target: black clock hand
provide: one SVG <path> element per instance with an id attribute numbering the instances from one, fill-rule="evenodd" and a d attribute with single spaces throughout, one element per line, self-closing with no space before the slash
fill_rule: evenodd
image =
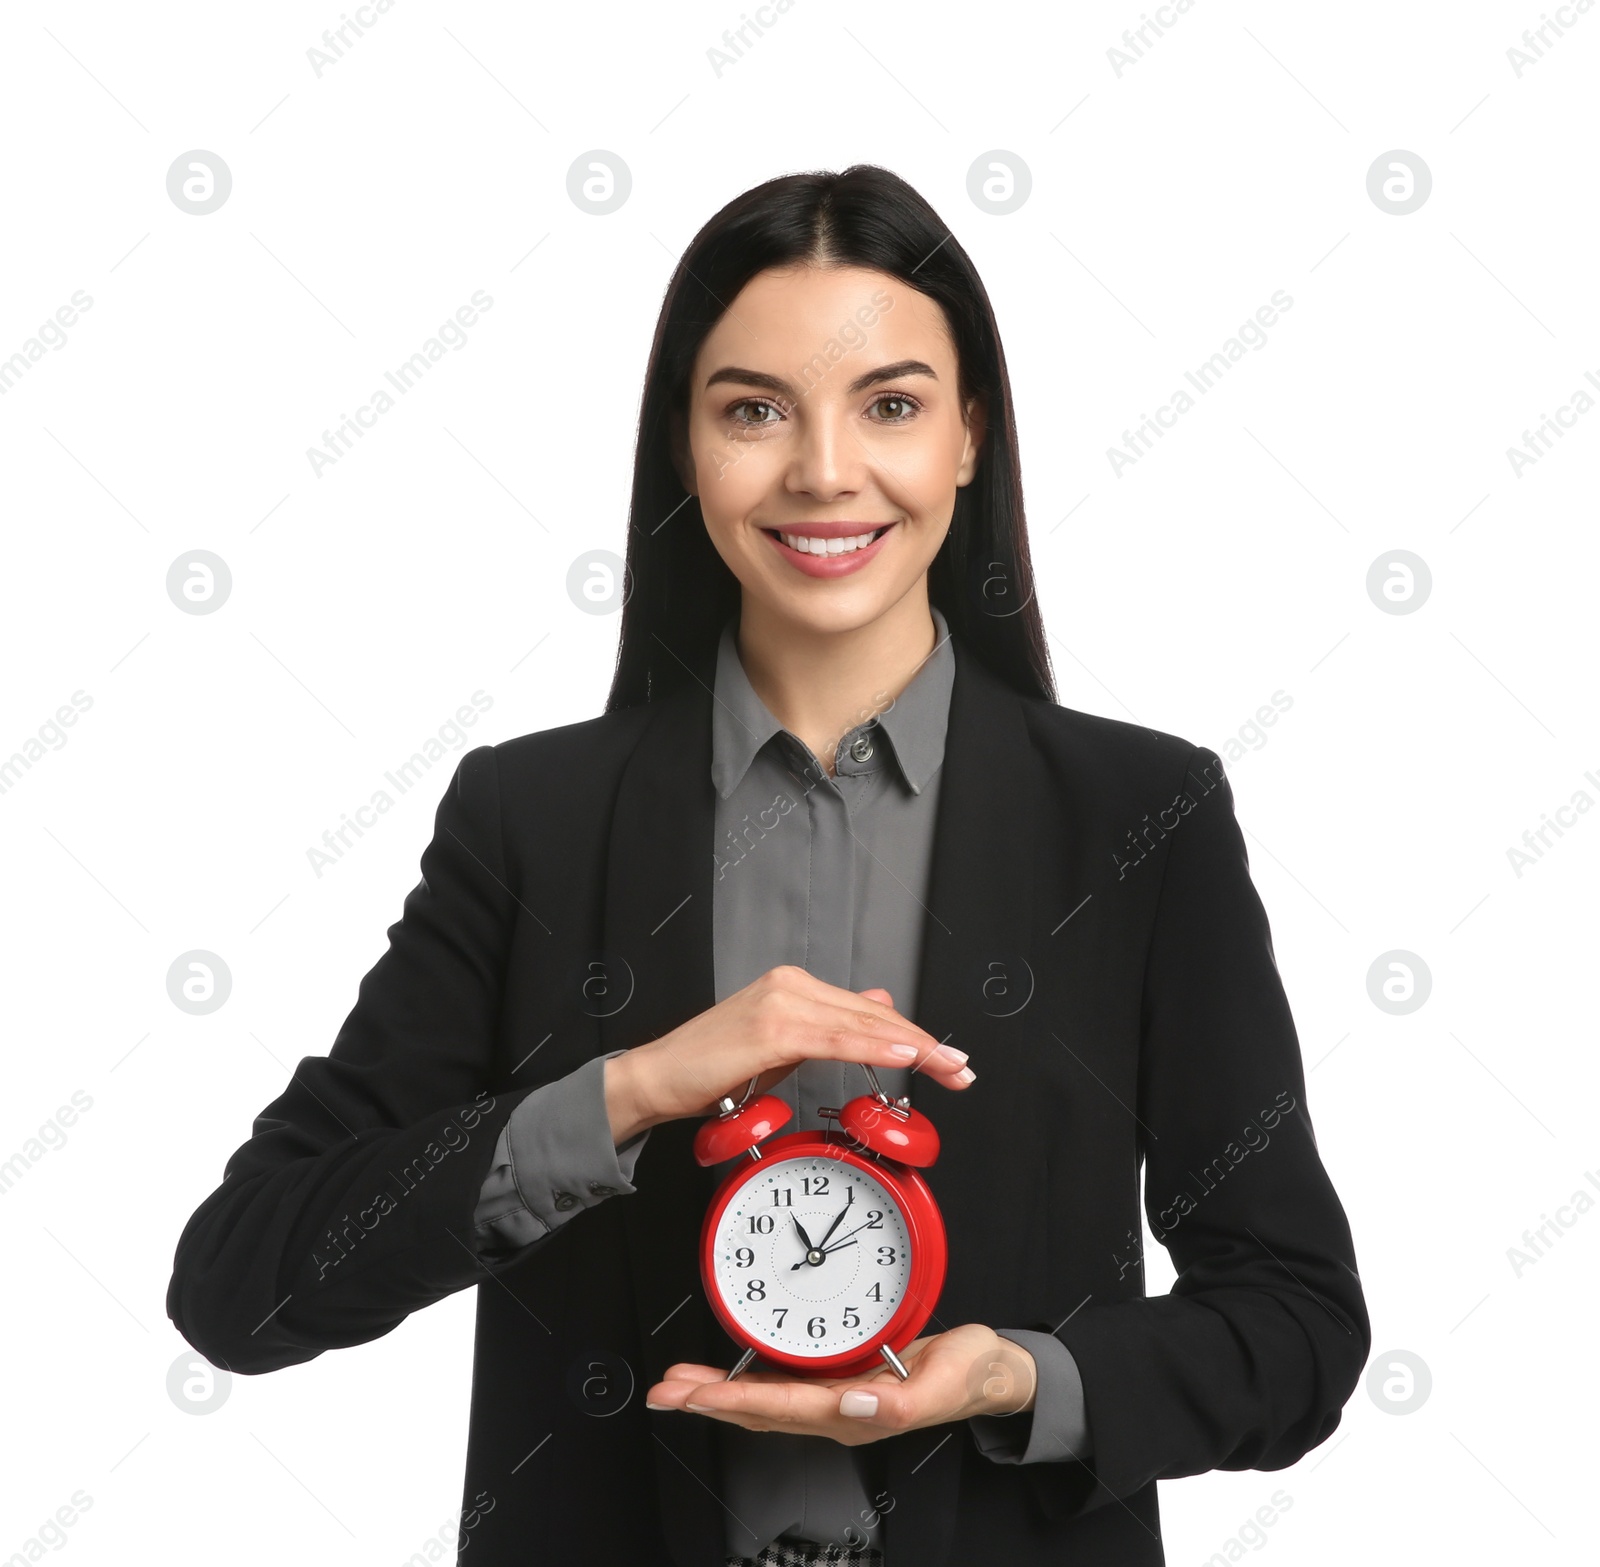
<path id="1" fill-rule="evenodd" d="M 851 1244 L 858 1244 L 853 1238 L 861 1228 L 872 1227 L 873 1221 L 869 1219 L 848 1232 L 838 1240 L 827 1246 L 819 1247 L 817 1253 L 820 1257 L 825 1257 L 835 1251 Z M 808 1252 L 807 1257 L 792 1267 L 791 1272 L 810 1260 L 812 1254 Z"/>
<path id="2" fill-rule="evenodd" d="M 798 1220 L 798 1218 L 791 1215 L 796 1228 L 803 1243 L 808 1253 L 815 1249 L 804 1228 Z"/>
<path id="3" fill-rule="evenodd" d="M 796 1217 L 794 1222 L 807 1249 L 805 1257 L 791 1267 L 791 1272 L 806 1264 L 817 1265 L 823 1256 L 847 1243 L 844 1239 L 830 1247 L 827 1243 L 842 1220 L 847 1216 L 854 1199 L 854 1187 L 847 1188 L 846 1203 L 832 1221 L 820 1241 L 813 1247 Z"/>
<path id="4" fill-rule="evenodd" d="M 853 1185 L 847 1188 L 847 1200 L 845 1206 L 839 1212 L 818 1244 L 818 1249 L 826 1249 L 829 1239 L 838 1225 L 848 1212 L 853 1200 L 854 1190 Z"/>

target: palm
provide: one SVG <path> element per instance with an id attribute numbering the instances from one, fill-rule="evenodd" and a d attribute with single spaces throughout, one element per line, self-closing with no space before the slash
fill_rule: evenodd
<path id="1" fill-rule="evenodd" d="M 675 1363 L 645 1395 L 650 1407 L 703 1413 L 759 1431 L 780 1429 L 827 1437 L 849 1446 L 878 1441 L 899 1431 L 948 1422 L 975 1413 L 1008 1413 L 1031 1407 L 1036 1378 L 1029 1353 L 980 1324 L 967 1324 L 913 1341 L 899 1354 L 910 1375 L 903 1381 L 883 1362 L 856 1376 L 795 1378 L 785 1372 L 757 1367 L 728 1382 L 725 1369 L 690 1363 Z M 882 1406 L 875 1416 L 854 1419 L 841 1408 L 843 1392 L 871 1388 Z M 1023 1378 L 1015 1385 L 1005 1373 L 1008 1367 Z M 1019 1389 L 1027 1401 L 1020 1403 L 1014 1395 Z"/>

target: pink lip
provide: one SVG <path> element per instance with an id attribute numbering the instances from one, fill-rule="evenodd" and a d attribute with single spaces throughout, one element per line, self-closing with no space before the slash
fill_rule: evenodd
<path id="1" fill-rule="evenodd" d="M 807 575 L 819 578 L 835 578 L 850 574 L 862 568 L 874 558 L 888 538 L 895 524 L 889 524 L 873 543 L 850 553 L 830 556 L 804 553 L 793 549 L 773 533 L 766 535 L 789 563 Z M 799 536 L 820 537 L 857 536 L 879 525 L 844 522 L 832 524 L 802 524 L 782 530 Z"/>

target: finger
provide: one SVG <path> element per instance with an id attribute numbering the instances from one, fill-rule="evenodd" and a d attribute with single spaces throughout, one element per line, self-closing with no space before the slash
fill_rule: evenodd
<path id="1" fill-rule="evenodd" d="M 960 1090 L 971 1085 L 977 1076 L 966 1053 L 949 1044 L 941 1044 L 912 1063 L 911 1070 L 925 1077 L 931 1077 L 946 1088 Z"/>
<path id="2" fill-rule="evenodd" d="M 911 1068 L 952 1087 L 964 1087 L 973 1080 L 965 1053 L 941 1043 L 930 1034 L 892 1012 L 863 1011 L 858 1004 L 817 1008 L 800 1023 L 801 1041 L 809 1058 L 850 1060 L 878 1066 Z"/>
<path id="3" fill-rule="evenodd" d="M 698 1389 L 725 1379 L 725 1375 L 715 1367 L 685 1367 L 669 1369 L 662 1381 L 650 1386 L 645 1395 L 646 1407 L 654 1409 L 681 1410 Z"/>
<path id="4" fill-rule="evenodd" d="M 837 1416 L 837 1394 L 824 1386 L 787 1379 L 768 1382 L 739 1380 L 734 1382 L 718 1381 L 693 1388 L 682 1407 L 692 1412 L 738 1419 L 776 1428 L 817 1431 L 824 1430 Z"/>
<path id="5" fill-rule="evenodd" d="M 862 1011 L 861 1001 L 868 1003 L 865 1010 L 884 1017 L 905 1030 L 913 1039 L 921 1040 L 926 1048 L 936 1042 L 911 1019 L 898 1011 L 894 1006 L 891 993 L 883 987 L 868 987 L 858 992 L 833 985 L 814 976 L 805 970 L 796 968 L 791 977 L 793 981 L 792 992 L 819 1004 L 843 1007 L 848 1011 L 858 1013 Z"/>
<path id="6" fill-rule="evenodd" d="M 646 1409 L 676 1411 L 681 1409 L 689 1396 L 699 1384 L 692 1381 L 664 1381 L 649 1388 L 645 1395 Z"/>
<path id="7" fill-rule="evenodd" d="M 965 1088 L 975 1079 L 975 1071 L 968 1065 L 966 1054 L 939 1041 L 893 1007 L 891 993 L 883 987 L 869 987 L 858 993 L 828 984 L 797 965 L 781 970 L 785 988 L 793 995 L 812 999 L 826 1010 L 823 1015 L 813 1015 L 813 1026 L 827 1030 L 823 1041 L 807 1041 L 809 1058 L 853 1060 L 875 1066 L 906 1067 L 932 1077 L 948 1088 Z M 906 1046 L 916 1047 L 913 1055 Z"/>
<path id="8" fill-rule="evenodd" d="M 662 1375 L 665 1381 L 696 1380 L 699 1384 L 727 1377 L 727 1368 L 692 1362 L 680 1362 L 668 1366 Z M 755 1366 L 741 1373 L 741 1377 L 751 1377 L 768 1374 L 763 1367 Z"/>
<path id="9" fill-rule="evenodd" d="M 714 1383 L 726 1381 L 726 1369 L 711 1365 L 683 1362 L 670 1365 L 663 1374 L 662 1380 L 648 1389 L 645 1398 L 647 1408 L 682 1409 L 686 1401 L 698 1388 Z M 740 1381 L 792 1381 L 786 1374 L 757 1367 L 741 1373 Z"/>
<path id="10" fill-rule="evenodd" d="M 911 1387 L 891 1377 L 887 1382 L 875 1380 L 820 1385 L 786 1380 L 745 1384 L 720 1382 L 691 1389 L 679 1407 L 685 1411 L 738 1423 L 756 1430 L 780 1429 L 796 1433 L 824 1435 L 847 1443 L 858 1439 L 863 1427 L 883 1431 L 903 1430 L 949 1418 L 936 1390 Z"/>
<path id="11" fill-rule="evenodd" d="M 891 993 L 882 987 L 867 987 L 857 992 L 817 980 L 815 989 L 800 992 L 802 999 L 824 1006 L 842 1006 L 853 1011 L 866 1011 L 898 1023 L 919 1037 L 925 1034 L 913 1020 L 901 1013 L 894 1006 Z"/>
<path id="12" fill-rule="evenodd" d="M 876 1386 L 869 1388 L 853 1388 L 845 1390 L 839 1395 L 838 1411 L 841 1416 L 874 1425 L 889 1425 L 894 1423 L 894 1418 L 900 1411 L 899 1405 L 885 1396 L 884 1390 Z"/>
<path id="13" fill-rule="evenodd" d="M 839 1414 L 847 1423 L 891 1430 L 906 1430 L 950 1420 L 965 1398 L 959 1356 L 923 1353 L 939 1336 L 920 1338 L 899 1353 L 911 1374 L 903 1381 L 896 1375 L 883 1376 L 886 1366 L 870 1379 L 840 1380 L 833 1385 Z"/>

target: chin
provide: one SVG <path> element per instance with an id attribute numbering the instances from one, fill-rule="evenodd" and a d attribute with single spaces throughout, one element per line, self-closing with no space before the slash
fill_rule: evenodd
<path id="1" fill-rule="evenodd" d="M 854 631 L 871 624 L 888 610 L 895 599 L 874 593 L 830 596 L 831 602 L 822 602 L 824 595 L 806 596 L 785 595 L 782 601 L 773 606 L 786 620 L 817 633 L 836 634 Z"/>

